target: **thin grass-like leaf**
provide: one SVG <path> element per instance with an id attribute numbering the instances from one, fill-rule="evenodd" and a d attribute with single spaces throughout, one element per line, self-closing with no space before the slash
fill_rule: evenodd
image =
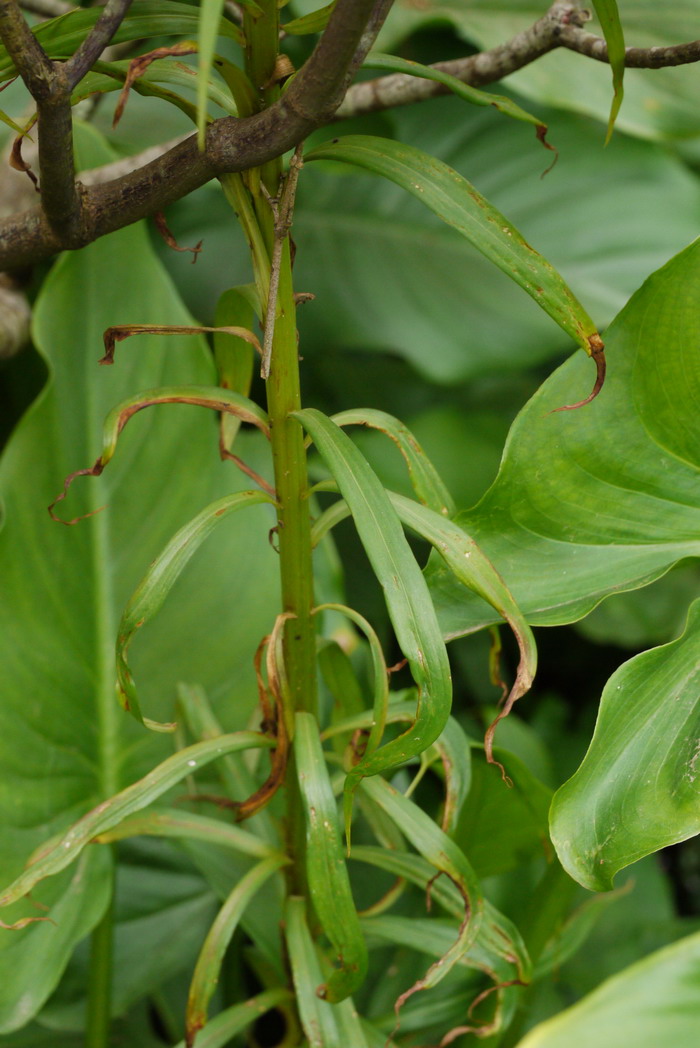
<path id="1" fill-rule="evenodd" d="M 259 859 L 270 857 L 276 851 L 256 835 L 222 820 L 174 809 L 155 809 L 129 817 L 113 829 L 105 832 L 94 839 L 96 843 L 108 843 L 141 835 L 193 840 L 198 840 L 228 848 Z"/>
<path id="2" fill-rule="evenodd" d="M 590 400 L 598 393 L 604 380 L 605 362 L 602 341 L 593 322 L 557 271 L 527 243 L 517 229 L 460 174 L 439 160 L 413 147 L 388 139 L 371 136 L 345 136 L 321 144 L 306 154 L 305 161 L 330 160 L 348 163 L 387 178 L 411 193 L 443 221 L 463 235 L 484 255 L 529 294 L 538 304 L 596 362 L 597 378 Z"/>
<path id="3" fill-rule="evenodd" d="M 245 910 L 256 893 L 272 875 L 290 861 L 286 856 L 276 855 L 267 858 L 248 871 L 236 885 L 218 914 L 206 938 L 196 964 L 189 992 L 186 1013 L 186 1048 L 192 1048 L 197 1033 L 207 1022 L 209 1004 L 218 982 L 225 952 Z"/>
<path id="4" fill-rule="evenodd" d="M 96 837 L 120 824 L 125 818 L 146 807 L 195 770 L 226 754 L 246 749 L 271 748 L 275 741 L 257 732 L 243 731 L 220 736 L 214 740 L 208 740 L 183 749 L 164 761 L 143 778 L 102 803 L 84 816 L 62 835 L 48 842 L 32 855 L 26 868 L 0 896 L 0 907 L 8 905 L 24 897 L 42 879 L 59 872 L 75 860 L 85 846 Z"/>
<path id="5" fill-rule="evenodd" d="M 197 92 L 197 128 L 199 149 L 203 151 L 205 146 L 205 134 L 207 119 L 207 83 L 211 73 L 214 55 L 225 0 L 201 0 L 199 7 L 199 27 L 198 32 L 199 54 Z"/>
<path id="6" fill-rule="evenodd" d="M 471 536 L 458 526 L 430 509 L 400 495 L 391 493 L 391 502 L 403 523 L 431 543 L 458 580 L 485 600 L 500 613 L 512 629 L 518 644 L 520 659 L 515 681 L 498 715 L 488 729 L 485 738 L 486 756 L 490 763 L 497 763 L 493 756 L 493 736 L 497 725 L 510 711 L 517 700 L 530 689 L 537 667 L 537 648 L 532 631 L 501 576 Z"/>
<path id="7" fill-rule="evenodd" d="M 240 1033 L 266 1013 L 280 1005 L 289 1004 L 293 999 L 291 992 L 285 988 L 279 987 L 261 993 L 245 1002 L 226 1009 L 207 1023 L 205 1028 L 201 1030 L 196 1040 L 196 1048 L 224 1048 Z M 176 1048 L 186 1048 L 185 1040 L 178 1042 Z"/>
<path id="8" fill-rule="evenodd" d="M 247 397 L 250 391 L 254 367 L 254 349 L 248 341 L 219 329 L 214 334 L 214 352 L 220 386 Z M 254 321 L 254 310 L 250 295 L 256 291 L 253 284 L 244 288 L 232 288 L 223 293 L 217 302 L 215 320 L 215 326 L 220 329 L 237 327 L 250 330 Z M 222 450 L 230 451 L 242 421 L 234 415 L 221 415 L 220 434 Z"/>
<path id="9" fill-rule="evenodd" d="M 379 776 L 362 781 L 362 788 L 394 821 L 417 851 L 441 874 L 445 874 L 457 888 L 463 900 L 463 913 L 458 935 L 448 951 L 410 988 L 399 997 L 396 1003 L 397 1013 L 402 1004 L 415 992 L 436 985 L 463 956 L 474 946 L 481 928 L 484 906 L 479 882 L 471 866 L 461 850 L 433 821 L 425 812 Z"/>
<path id="10" fill-rule="evenodd" d="M 291 20 L 283 25 L 284 33 L 291 35 L 306 35 L 321 32 L 325 29 L 336 4 L 336 0 L 332 0 L 332 2 L 323 7 L 318 9 L 298 18 Z"/>
<path id="11" fill-rule="evenodd" d="M 491 94 L 464 83 L 456 77 L 432 66 L 426 66 L 411 60 L 371 50 L 363 63 L 364 67 L 380 69 L 388 72 L 401 73 L 438 82 L 449 88 L 454 94 L 471 104 L 482 107 L 492 106 L 498 111 L 512 118 L 535 126 L 538 139 L 548 148 L 553 148 L 546 143 L 547 125 L 540 119 L 523 109 L 511 99 L 505 96 Z"/>
<path id="12" fill-rule="evenodd" d="M 198 15 L 196 8 L 169 0 L 140 0 L 126 15 L 111 40 L 111 45 L 153 37 L 192 36 L 197 33 Z M 59 17 L 45 21 L 34 27 L 32 31 L 51 59 L 65 59 L 73 54 L 88 35 L 103 10 L 99 7 L 79 8 Z M 14 64 L 4 47 L 0 46 L 0 82 L 11 78 L 17 74 Z M 225 19 L 220 24 L 220 33 L 241 44 L 245 42 L 239 26 Z"/>
<path id="13" fill-rule="evenodd" d="M 329 603 L 319 606 L 315 611 L 334 610 L 348 617 L 365 635 L 369 644 L 373 669 L 374 683 L 373 711 L 370 731 L 364 747 L 364 754 L 368 755 L 374 752 L 380 743 L 385 728 L 389 701 L 389 686 L 388 673 L 380 641 L 376 633 L 370 624 L 362 615 L 345 605 Z"/>
<path id="14" fill-rule="evenodd" d="M 306 830 L 306 869 L 311 899 L 325 934 L 332 944 L 339 967 L 334 968 L 327 981 L 316 988 L 318 995 L 331 1003 L 336 1003 L 351 995 L 363 983 L 367 969 L 367 953 L 353 899 L 342 849 L 335 797 L 329 779 L 316 720 L 310 713 L 296 713 L 294 746 L 299 787 L 303 801 Z"/>
<path id="15" fill-rule="evenodd" d="M 300 1018 L 308 1041 L 309 1048 L 349 1048 L 348 1043 L 343 1040 L 338 1025 L 338 1007 L 329 1004 L 317 995 L 316 988 L 323 983 L 324 977 L 316 950 L 307 925 L 305 899 L 293 896 L 288 899 L 285 914 L 285 936 L 292 972 Z"/>
<path id="16" fill-rule="evenodd" d="M 410 430 L 399 420 L 385 412 L 374 409 L 365 408 L 348 410 L 331 417 L 337 426 L 361 425 L 376 429 L 383 433 L 395 444 L 405 461 L 412 486 L 420 502 L 448 518 L 456 511 L 453 499 L 432 463 Z"/>
<path id="17" fill-rule="evenodd" d="M 593 4 L 604 35 L 608 52 L 608 60 L 611 67 L 613 84 L 613 96 L 606 134 L 606 145 L 610 140 L 623 98 L 623 83 L 625 64 L 625 41 L 616 0 L 593 0 Z"/>
<path id="18" fill-rule="evenodd" d="M 216 500 L 204 509 L 176 533 L 150 567 L 129 601 L 122 615 L 117 634 L 116 657 L 118 698 L 123 708 L 148 728 L 164 730 L 165 726 L 144 718 L 141 711 L 133 677 L 127 661 L 127 652 L 136 632 L 157 614 L 173 586 L 197 549 L 219 523 L 232 513 L 247 507 L 264 503 L 273 504 L 273 500 L 262 491 L 244 491 Z"/>
<path id="19" fill-rule="evenodd" d="M 440 734 L 446 724 L 451 705 L 451 679 L 446 650 L 422 574 L 406 540 L 399 520 L 382 485 L 364 458 L 343 431 L 317 410 L 307 409 L 295 414 L 310 435 L 352 511 L 354 522 L 375 574 L 383 588 L 388 609 L 399 645 L 408 662 L 419 690 L 415 722 L 407 731 L 359 762 L 349 775 L 346 790 L 346 828 L 349 824 L 353 789 L 364 775 L 372 775 L 400 764 L 428 748 Z"/>

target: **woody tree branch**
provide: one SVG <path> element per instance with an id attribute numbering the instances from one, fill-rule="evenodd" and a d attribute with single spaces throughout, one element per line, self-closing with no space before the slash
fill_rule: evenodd
<path id="1" fill-rule="evenodd" d="M 42 215 L 49 229 L 67 247 L 78 246 L 82 214 L 82 201 L 75 179 L 73 148 L 71 99 L 72 90 L 98 58 L 111 39 L 130 6 L 131 0 L 109 0 L 92 30 L 71 59 L 62 63 L 52 61 L 43 49 L 24 19 L 16 0 L 0 0 L 0 37 L 37 106 L 40 185 Z"/>
<path id="2" fill-rule="evenodd" d="M 0 270 L 22 267 L 55 254 L 62 249 L 82 246 L 167 206 L 218 175 L 257 166 L 294 147 L 314 129 L 333 120 L 419 101 L 446 92 L 441 84 L 404 75 L 392 75 L 347 87 L 353 72 L 365 57 L 391 4 L 390 0 L 339 0 L 330 21 L 313 54 L 277 103 L 262 112 L 245 119 L 223 118 L 207 128 L 205 152 L 198 152 L 195 134 L 154 157 L 151 149 L 141 165 L 135 157 L 126 162 L 129 169 L 122 175 L 124 161 L 86 177 L 90 185 L 81 187 L 79 217 L 67 235 L 37 207 L 0 223 Z M 500 80 L 556 48 L 565 47 L 600 61 L 608 61 L 605 42 L 582 29 L 588 16 L 574 3 L 557 0 L 542 18 L 501 46 L 466 58 L 435 65 L 477 87 Z M 700 61 L 700 40 L 670 47 L 627 48 L 625 64 L 637 68 L 656 68 Z M 27 35 L 13 20 L 8 32 L 15 57 Z M 0 34 L 4 41 L 3 12 L 16 7 L 14 0 L 0 0 Z M 39 77 L 46 55 L 27 75 Z M 33 63 L 24 59 L 23 68 Z"/>

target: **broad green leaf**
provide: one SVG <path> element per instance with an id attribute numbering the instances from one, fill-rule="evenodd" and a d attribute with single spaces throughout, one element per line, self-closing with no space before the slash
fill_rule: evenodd
<path id="1" fill-rule="evenodd" d="M 341 836 L 338 824 L 336 803 L 328 775 L 316 720 L 310 713 L 296 713 L 294 747 L 299 788 L 304 804 L 304 816 L 306 831 L 306 872 L 311 900 L 324 932 L 333 946 L 334 958 L 338 963 L 326 981 L 316 987 L 317 994 L 330 1003 L 337 1003 L 348 997 L 363 984 L 367 970 L 367 952 L 354 904 L 341 844 Z"/>
<path id="2" fill-rule="evenodd" d="M 46 842 L 31 856 L 25 871 L 1 892 L 0 906 L 6 906 L 26 896 L 39 881 L 60 871 L 76 859 L 86 845 L 96 837 L 116 826 L 126 817 L 146 807 L 187 776 L 222 755 L 241 750 L 273 746 L 274 740 L 255 732 L 243 731 L 221 736 L 217 739 L 195 744 L 174 754 L 143 778 L 102 803 L 84 816 L 65 833 Z"/>
<path id="3" fill-rule="evenodd" d="M 346 788 L 346 826 L 349 820 L 349 805 L 354 787 L 364 775 L 372 775 L 401 763 L 426 749 L 440 734 L 449 716 L 451 701 L 451 680 L 446 651 L 420 571 L 387 495 L 372 470 L 342 430 L 315 409 L 306 409 L 295 414 L 311 437 L 352 512 L 355 525 L 373 569 L 381 585 L 399 646 L 406 657 L 419 690 L 415 722 L 405 733 L 387 743 L 354 767 L 348 778 Z"/>
<path id="4" fill-rule="evenodd" d="M 231 513 L 256 505 L 274 501 L 262 491 L 245 491 L 219 499 L 209 505 L 175 534 L 150 567 L 124 609 L 118 628 L 116 654 L 118 697 L 124 709 L 132 714 L 140 723 L 157 730 L 170 729 L 173 725 L 162 725 L 142 717 L 133 677 L 127 659 L 127 652 L 136 632 L 158 613 L 180 575 L 201 544 L 221 521 Z"/>
<path id="5" fill-rule="evenodd" d="M 71 496 L 77 511 L 89 512 L 107 503 L 105 512 L 70 529 L 53 523 L 45 510 L 71 470 L 95 459 L 103 418 L 114 403 L 139 389 L 160 383 L 214 382 L 209 353 L 201 339 L 181 336 L 170 341 L 144 336 L 137 353 L 125 352 L 113 369 L 98 369 L 103 330 L 118 322 L 192 323 L 151 249 L 143 226 L 133 226 L 56 262 L 34 306 L 34 342 L 50 367 L 47 387 L 16 429 L 5 450 L 0 475 L 3 516 L 0 537 L 0 656 L 4 670 L 0 713 L 0 820 L 3 826 L 0 879 L 4 886 L 19 874 L 29 853 L 107 797 L 141 777 L 170 752 L 165 737 L 145 733 L 120 712 L 114 693 L 114 645 L 120 611 L 148 565 L 170 536 L 209 501 L 242 486 L 233 465 L 217 463 L 215 432 L 191 408 L 172 406 L 147 411 L 131 422 L 118 458 L 103 477 L 78 484 Z M 143 643 L 134 643 L 132 658 L 145 700 L 160 720 L 172 719 L 176 681 L 194 678 L 210 689 L 227 732 L 244 726 L 257 700 L 251 656 L 266 631 L 278 589 L 276 559 L 265 538 L 271 524 L 264 506 L 224 525 L 212 549 L 200 550 L 199 561 L 208 586 L 186 572 Z M 104 906 L 102 863 L 110 858 L 102 848 L 99 870 L 94 859 L 74 887 L 76 920 L 65 920 L 59 932 L 64 944 L 54 951 L 50 935 L 42 941 L 42 980 L 22 958 L 38 956 L 32 939 L 51 924 L 33 925 L 18 935 L 0 934 L 0 1005 L 3 1028 L 29 1019 L 58 978 L 74 943 L 88 934 Z M 94 131 L 78 126 L 78 151 L 82 166 L 97 166 L 113 159 Z M 37 900 L 56 909 L 69 881 L 61 875 L 37 889 Z M 247 434 L 241 434 L 241 455 L 260 468 L 260 446 Z M 233 604 L 247 609 L 234 634 L 225 624 Z"/>
<path id="6" fill-rule="evenodd" d="M 700 289 L 700 242 L 696 242 L 648 279 L 610 328 L 607 339 L 613 364 L 604 397 L 581 411 L 551 415 L 582 376 L 579 361 L 571 359 L 543 385 L 513 424 L 498 479 L 476 508 L 457 518 L 503 574 L 519 606 L 532 624 L 557 624 L 577 620 L 610 593 L 643 585 L 683 558 L 700 554 L 700 501 L 698 494 L 697 414 L 700 378 L 691 350 L 698 336 L 698 318 L 692 301 Z M 457 636 L 494 621 L 492 616 L 452 583 L 445 568 L 433 561 L 427 573 L 445 635 Z"/>
<path id="7" fill-rule="evenodd" d="M 633 1044 L 639 1048 L 657 1048 L 660 1043 L 672 1044 L 678 1048 L 695 1048 L 700 1020 L 700 1002 L 698 994 L 700 983 L 700 932 L 653 954 L 606 981 L 596 990 L 577 1004 L 531 1030 L 519 1044 L 517 1048 L 569 1048 L 573 1045 L 594 1045 L 598 1048 L 618 1048 L 623 1044 Z"/>
<path id="8" fill-rule="evenodd" d="M 409 0 L 396 0 L 377 43 L 378 48 L 391 51 L 410 34 L 438 19 L 451 24 L 460 36 L 472 46 L 485 49 L 501 45 L 542 17 L 546 7 L 537 0 L 509 0 L 496 6 L 488 0 L 427 0 L 419 6 Z M 625 103 L 617 122 L 619 129 L 648 138 L 686 138 L 700 133 L 700 121 L 695 103 L 700 87 L 700 72 L 696 64 L 656 70 L 625 69 Z M 610 69 L 606 64 L 579 56 L 561 47 L 507 78 L 513 89 L 542 104 L 558 106 L 593 115 L 606 125 L 610 112 Z M 636 46 L 644 48 L 677 44 L 697 38 L 698 0 L 678 0 L 672 4 L 659 4 L 653 0 L 626 0 L 620 5 L 626 38 Z M 602 27 L 595 21 L 585 24 L 585 31 L 603 36 Z"/>
<path id="9" fill-rule="evenodd" d="M 700 832 L 700 670 L 700 601 L 692 605 L 685 634 L 669 644 L 643 653 L 624 664 L 609 680 L 604 690 L 593 741 L 577 773 L 555 794 L 550 815 L 551 835 L 561 862 L 570 875 L 591 890 L 608 890 L 617 871 L 643 856 Z"/>
<path id="10" fill-rule="evenodd" d="M 428 66 L 390 54 L 384 54 L 378 51 L 370 51 L 363 64 L 367 68 L 381 69 L 388 72 L 401 73 L 442 83 L 456 95 L 471 104 L 483 107 L 491 106 L 514 119 L 533 125 L 537 128 L 538 137 L 544 143 L 548 126 L 540 119 L 527 112 L 510 98 L 480 90 L 463 82 L 456 77 L 436 67 Z"/>
<path id="11" fill-rule="evenodd" d="M 443 162 L 413 147 L 388 139 L 370 136 L 345 136 L 312 149 L 305 157 L 309 161 L 320 159 L 335 160 L 359 166 L 395 182 L 420 200 L 441 219 L 464 236 L 483 254 L 532 297 L 587 354 L 602 352 L 602 346 L 595 325 L 557 271 L 526 242 L 516 228 L 463 177 Z"/>
<path id="12" fill-rule="evenodd" d="M 317 995 L 316 988 L 324 983 L 325 977 L 306 920 L 304 898 L 289 896 L 286 909 L 285 934 L 301 1023 L 308 1038 L 308 1048 L 347 1048 L 347 1045 L 357 1043 L 358 1048 L 364 1048 L 362 1039 L 347 1041 L 341 1031 L 341 1009 L 353 1005 L 349 999 L 333 1006 Z"/>
<path id="13" fill-rule="evenodd" d="M 186 1012 L 187 1044 L 192 1045 L 197 1032 L 207 1023 L 209 1003 L 219 980 L 225 952 L 244 912 L 257 892 L 268 879 L 290 861 L 286 856 L 274 855 L 261 861 L 238 882 L 221 909 L 208 933 L 197 960 L 188 997 Z"/>
<path id="14" fill-rule="evenodd" d="M 436 512 L 448 517 L 455 513 L 455 505 L 450 494 L 433 465 L 413 435 L 404 423 L 385 412 L 374 409 L 349 409 L 331 417 L 337 426 L 360 425 L 375 429 L 385 434 L 397 447 L 405 461 L 416 496 L 422 503 Z"/>
<path id="15" fill-rule="evenodd" d="M 616 0 L 593 0 L 593 5 L 601 25 L 608 49 L 608 57 L 612 72 L 614 95 L 609 117 L 605 144 L 609 142 L 623 98 L 623 81 L 625 69 L 625 46 L 624 35 Z"/>
<path id="16" fill-rule="evenodd" d="M 0 1028 L 4 1034 L 24 1026 L 30 1017 L 38 1011 L 56 986 L 77 942 L 87 934 L 102 917 L 110 901 L 112 870 L 108 849 L 94 848 L 82 855 L 72 869 L 60 874 L 47 890 L 38 890 L 32 898 L 50 908 L 52 922 L 44 921 L 31 924 L 23 930 L 0 930 L 0 956 L 3 974 L 2 995 L 0 1002 Z M 28 906 L 14 907 L 12 919 L 26 915 Z M 46 915 L 36 909 L 34 916 Z"/>
<path id="17" fill-rule="evenodd" d="M 114 44 L 156 36 L 192 36 L 196 34 L 198 23 L 198 11 L 189 5 L 168 0 L 142 0 L 126 15 L 110 42 Z M 44 22 L 33 28 L 33 32 L 49 56 L 56 59 L 69 57 L 75 52 L 92 28 L 100 14 L 99 8 L 82 8 Z M 0 46 L 0 81 L 10 79 L 17 73 L 5 48 Z M 241 30 L 229 20 L 222 20 L 219 32 L 231 39 L 242 43 Z"/>

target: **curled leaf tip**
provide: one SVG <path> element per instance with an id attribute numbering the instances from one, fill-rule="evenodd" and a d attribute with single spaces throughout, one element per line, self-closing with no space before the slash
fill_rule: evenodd
<path id="1" fill-rule="evenodd" d="M 547 150 L 551 151 L 554 155 L 551 162 L 539 177 L 544 178 L 554 167 L 558 161 L 559 157 L 559 151 L 555 146 L 548 142 L 546 138 L 548 131 L 548 126 L 544 123 L 536 125 L 536 136 L 538 140 Z"/>
<path id="2" fill-rule="evenodd" d="M 100 475 L 104 469 L 104 465 L 100 457 L 92 467 L 79 470 L 73 472 L 67 476 L 64 482 L 64 489 L 47 508 L 50 516 L 54 522 L 61 523 L 67 526 L 72 526 L 85 519 L 92 517 L 106 508 L 105 506 L 68 520 L 59 517 L 54 511 L 55 506 L 66 498 L 70 487 L 74 479 L 79 476 L 91 476 L 96 477 Z"/>
<path id="3" fill-rule="evenodd" d="M 25 917 L 11 924 L 0 921 L 0 929 L 12 931 L 18 931 L 33 923 L 43 921 L 47 921 L 55 925 L 56 922 L 50 917 Z"/>
<path id="4" fill-rule="evenodd" d="M 599 394 L 604 384 L 606 375 L 606 360 L 604 352 L 604 344 L 598 333 L 593 333 L 588 339 L 590 354 L 596 365 L 596 379 L 591 393 L 584 399 L 574 404 L 561 406 L 552 410 L 549 414 L 577 409 L 591 403 Z"/>

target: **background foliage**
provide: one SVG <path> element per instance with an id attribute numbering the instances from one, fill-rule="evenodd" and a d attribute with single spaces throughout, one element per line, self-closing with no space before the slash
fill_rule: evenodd
<path id="1" fill-rule="evenodd" d="M 410 426 L 447 482 L 464 525 L 497 564 L 537 632 L 541 666 L 533 690 L 499 729 L 498 743 L 515 785 L 507 791 L 477 742 L 452 838 L 465 850 L 490 904 L 517 923 L 536 964 L 534 985 L 520 998 L 503 996 L 510 1027 L 480 1043 L 541 1048 L 694 1043 L 700 1016 L 700 855 L 697 848 L 700 726 L 697 593 L 700 370 L 697 355 L 700 196 L 696 67 L 626 73 L 624 102 L 611 144 L 603 146 L 610 102 L 610 69 L 559 51 L 512 77 L 506 89 L 547 123 L 560 160 L 551 171 L 529 128 L 451 97 L 351 122 L 343 131 L 396 138 L 441 158 L 470 179 L 561 272 L 606 334 L 610 374 L 599 400 L 575 413 L 548 414 L 590 388 L 591 367 L 547 316 L 461 238 L 395 185 L 330 164 L 309 164 L 302 174 L 295 218 L 295 286 L 316 296 L 300 313 L 304 403 L 330 413 L 358 404 L 393 412 Z M 167 218 L 180 243 L 205 242 L 195 267 L 144 226 L 131 227 L 42 268 L 33 276 L 33 347 L 2 368 L 6 444 L 2 462 L 0 786 L 0 883 L 10 883 L 34 848 L 170 754 L 171 739 L 143 732 L 120 712 L 113 695 L 112 646 L 123 605 L 166 540 L 208 501 L 244 486 L 232 465 L 217 466 L 215 421 L 186 406 L 150 409 L 133 420 L 105 477 L 75 482 L 68 515 L 108 508 L 74 529 L 52 523 L 45 511 L 69 472 L 94 460 L 106 411 L 138 388 L 216 380 L 204 338 L 164 340 L 146 336 L 120 347 L 118 367 L 97 369 L 103 329 L 121 323 L 212 324 L 221 292 L 250 279 L 243 237 L 232 226 L 220 186 L 215 181 L 173 207 Z M 36 896 L 56 920 L 0 937 L 0 1026 L 8 1048 L 82 1045 L 88 959 L 85 937 L 104 913 L 116 871 L 114 1042 L 149 1048 L 181 1042 L 182 1003 L 198 951 L 220 902 L 257 859 L 198 845 L 139 838 L 85 851 L 79 863 L 43 883 Z M 225 521 L 180 578 L 162 611 L 134 643 L 131 661 L 147 716 L 168 720 L 181 682 L 203 687 L 224 731 L 248 728 L 257 701 L 251 655 L 276 614 L 278 587 L 267 506 Z M 535 2 L 414 4 L 398 1 L 378 45 L 424 62 L 501 42 L 543 12 Z M 487 672 L 492 609 L 454 584 L 441 562 L 417 544 L 450 651 L 455 687 L 454 718 L 473 740 L 481 739 L 500 694 Z M 422 929 L 425 902 L 417 886 L 404 893 L 398 916 L 365 920 L 371 975 L 355 999 L 378 1044 L 392 1034 L 394 1000 L 438 957 L 439 932 Z M 279 964 L 280 891 L 274 878 L 263 887 L 227 954 L 211 1013 L 265 989 Z M 133 94 L 121 125 L 111 132 L 112 97 L 99 101 L 79 135 L 79 165 L 86 169 L 189 128 L 184 116 L 158 100 Z M 392 636 L 378 588 L 349 525 L 334 529 L 337 549 L 318 549 L 319 599 L 347 601 L 369 617 L 390 648 Z M 459 1022 L 481 985 L 478 974 L 459 964 L 440 986 L 405 1003 L 396 1044 L 430 1044 Z M 656 3 L 619 4 L 628 38 L 641 46 L 696 37 L 700 4 L 689 0 L 668 11 Z M 355 440 L 388 488 L 410 495 L 401 459 L 374 431 Z M 290 1013 L 283 994 L 271 1019 L 239 1042 L 235 1016 L 227 1039 L 196 1042 L 282 1045 L 276 1021 Z M 318 1044 L 355 1044 L 357 1018 L 339 1011 Z M 377 898 L 368 885 L 361 838 L 349 866 L 359 907 Z M 412 799 L 435 815 L 441 778 L 427 774 Z M 362 802 L 389 845 L 396 838 L 371 787 Z M 240 435 L 246 460 L 266 471 L 260 440 L 247 430 Z M 291 964 L 320 982 L 313 948 Z M 504 631 L 504 672 L 512 678 L 518 657 Z M 548 815 L 552 797 L 551 836 L 563 865 L 593 896 L 552 863 Z M 304 942 L 304 914 L 296 908 L 286 918 Z M 368 656 L 359 645 L 352 655 L 362 676 Z M 309 148 L 337 134 L 333 126 L 313 136 Z M 388 890 L 396 870 L 371 873 Z M 300 37 L 289 46 L 298 61 L 308 44 Z M 297 16 L 314 5 L 291 2 Z M 21 904 L 5 920 L 26 915 Z"/>

